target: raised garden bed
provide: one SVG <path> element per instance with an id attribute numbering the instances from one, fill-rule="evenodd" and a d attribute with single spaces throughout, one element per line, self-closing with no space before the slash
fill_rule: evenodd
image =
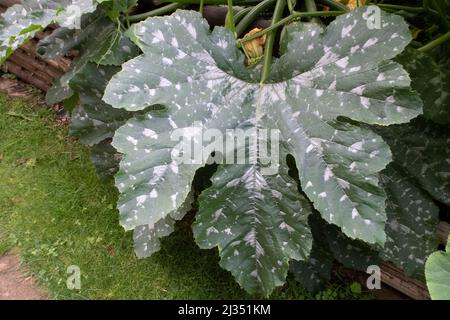
<path id="1" fill-rule="evenodd" d="M 63 57 L 55 59 L 42 59 L 36 52 L 37 43 L 55 30 L 56 25 L 49 25 L 43 31 L 36 33 L 35 37 L 15 51 L 8 59 L 5 64 L 7 71 L 14 74 L 23 81 L 27 82 L 40 89 L 46 91 L 51 87 L 54 80 L 70 70 L 72 58 L 78 54 L 77 51 L 71 51 Z M 430 297 L 426 286 L 423 282 L 407 277 L 403 271 L 392 263 L 384 263 L 381 265 L 382 275 L 382 281 L 387 285 L 397 290 L 408 297 L 415 299 L 429 299 Z M 203 11 L 204 16 L 211 26 L 216 25 L 221 25 L 223 22 L 228 10 L 225 6 L 206 6 Z M 448 207 L 441 205 L 441 220 L 437 227 L 436 233 L 441 246 L 445 246 L 450 233 L 450 225 L 448 222 Z M 256 27 L 267 28 L 270 24 L 270 18 L 265 17 L 261 17 L 249 25 L 246 30 Z M 0 11 L 3 11 L 14 2 L 7 0 L 0 0 Z M 132 13 L 139 15 L 141 11 L 147 11 L 156 6 L 152 4 L 146 8 L 142 6 Z M 361 274 L 357 275 L 350 273 L 352 277 L 359 278 L 364 284 L 364 278 Z M 197 34 L 197 30 L 191 31 L 187 26 L 187 32 Z M 111 98 L 107 102 L 111 103 Z M 107 142 L 111 141 L 107 138 Z"/>

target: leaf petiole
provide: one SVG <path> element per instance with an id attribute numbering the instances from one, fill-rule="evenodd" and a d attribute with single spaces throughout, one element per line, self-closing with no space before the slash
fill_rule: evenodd
<path id="1" fill-rule="evenodd" d="M 317 11 L 317 7 L 314 0 L 305 0 L 305 5 L 307 13 L 308 12 L 315 12 Z"/>
<path id="2" fill-rule="evenodd" d="M 252 8 L 244 18 L 240 21 L 236 27 L 236 30 L 237 36 L 240 36 L 254 20 L 258 17 L 260 13 L 270 6 L 275 3 L 275 0 L 264 0 L 257 5 Z"/>
<path id="3" fill-rule="evenodd" d="M 225 23 L 225 27 L 231 31 L 236 38 L 235 21 L 234 23 L 233 10 L 233 0 L 227 0 L 228 10 Z"/>
<path id="4" fill-rule="evenodd" d="M 242 19 L 244 19 L 247 14 L 254 8 L 252 7 L 246 7 L 237 12 L 234 16 L 235 23 L 239 23 Z M 237 29 L 237 26 L 236 27 Z"/>
<path id="5" fill-rule="evenodd" d="M 316 0 L 305 0 L 305 6 L 306 12 L 317 12 L 317 7 L 315 1 Z M 321 23 L 319 22 L 317 17 L 313 18 L 312 17 L 311 22 Z"/>
<path id="6" fill-rule="evenodd" d="M 445 12 L 444 12 L 442 7 L 434 0 L 430 0 L 430 4 L 435 8 L 438 13 L 439 16 L 442 21 L 443 24 L 447 30 L 450 30 L 450 23 Z"/>
<path id="7" fill-rule="evenodd" d="M 321 0 L 318 2 L 320 2 L 325 5 L 328 6 L 333 9 L 342 11 L 347 12 L 351 11 L 350 10 L 347 6 L 339 2 L 337 2 L 333 0 Z"/>
<path id="8" fill-rule="evenodd" d="M 159 2 L 166 3 L 176 3 L 188 5 L 187 4 L 199 5 L 201 0 L 162 0 Z M 233 5 L 240 5 L 244 6 L 257 4 L 258 3 L 262 1 L 260 0 L 235 0 Z M 227 5 L 227 0 L 204 0 L 204 4 L 207 5 Z"/>
<path id="9" fill-rule="evenodd" d="M 378 7 L 385 10 L 401 10 L 409 12 L 416 12 L 414 13 L 426 12 L 434 16 L 439 17 L 440 17 L 439 13 L 435 10 L 430 8 L 429 6 L 419 7 L 413 7 L 400 5 L 386 4 L 377 4 Z"/>
<path id="10" fill-rule="evenodd" d="M 140 14 L 128 16 L 128 21 L 131 22 L 137 22 L 143 20 L 144 20 L 149 17 L 157 16 L 166 14 L 176 10 L 176 9 L 181 8 L 185 6 L 185 4 L 177 3 L 172 3 L 153 10 Z"/>
<path id="11" fill-rule="evenodd" d="M 199 12 L 203 17 L 204 4 L 204 0 L 200 0 L 199 11 Z"/>
<path id="12" fill-rule="evenodd" d="M 377 6 L 383 9 L 403 10 L 405 11 L 414 12 L 421 12 L 425 11 L 425 8 L 421 7 L 414 7 L 401 5 L 387 4 L 377 4 Z"/>
<path id="13" fill-rule="evenodd" d="M 441 36 L 421 47 L 418 50 L 422 52 L 426 52 L 430 51 L 436 47 L 442 44 L 448 40 L 450 39 L 450 31 L 445 34 Z"/>
<path id="14" fill-rule="evenodd" d="M 271 67 L 272 59 L 272 54 L 274 42 L 276 35 L 275 31 L 277 23 L 279 22 L 286 4 L 286 0 L 277 0 L 274 10 L 273 16 L 271 24 L 272 30 L 268 33 L 266 42 L 264 50 L 264 59 L 260 83 L 262 84 L 266 81 L 269 76 Z"/>
<path id="15" fill-rule="evenodd" d="M 285 24 L 290 22 L 295 19 L 299 18 L 310 17 L 319 17 L 332 16 L 336 16 L 346 13 L 342 11 L 317 11 L 315 12 L 295 12 L 289 16 L 282 19 L 261 31 L 249 36 L 242 39 L 237 40 L 237 47 L 241 47 L 244 42 L 250 41 L 263 35 Z"/>

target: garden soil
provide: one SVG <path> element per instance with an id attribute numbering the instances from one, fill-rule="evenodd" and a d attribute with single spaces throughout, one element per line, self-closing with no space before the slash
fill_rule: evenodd
<path id="1" fill-rule="evenodd" d="M 40 300 L 48 298 L 46 294 L 37 288 L 36 284 L 32 277 L 26 274 L 26 272 L 21 268 L 19 258 L 14 255 L 7 255 L 3 256 L 0 256 L 0 300 Z"/>

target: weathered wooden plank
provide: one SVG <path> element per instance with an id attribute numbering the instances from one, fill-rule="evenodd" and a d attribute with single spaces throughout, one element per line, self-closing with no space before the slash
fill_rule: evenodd
<path id="1" fill-rule="evenodd" d="M 50 85 L 38 78 L 34 76 L 29 72 L 25 70 L 19 65 L 18 65 L 12 61 L 8 60 L 5 63 L 9 71 L 25 82 L 29 83 L 40 89 L 44 91 L 47 91 L 50 87 Z"/>
<path id="2" fill-rule="evenodd" d="M 49 84 L 51 84 L 54 78 L 59 76 L 63 74 L 63 72 L 49 65 L 42 60 L 36 58 L 36 56 L 30 55 L 21 49 L 17 49 L 12 56 L 11 54 L 9 59 L 20 65 L 25 69 L 37 75 L 42 79 L 48 81 Z"/>
<path id="3" fill-rule="evenodd" d="M 446 222 L 442 221 L 441 221 L 438 226 L 438 236 L 440 244 L 446 245 L 448 238 L 450 234 L 450 224 Z"/>
<path id="4" fill-rule="evenodd" d="M 66 58 L 61 58 L 49 60 L 44 60 L 39 57 L 36 52 L 37 41 L 35 39 L 31 39 L 30 41 L 21 46 L 21 49 L 32 55 L 36 56 L 36 59 L 48 64 L 62 73 L 63 73 L 67 72 L 70 68 L 71 62 L 71 60 Z"/>
<path id="5" fill-rule="evenodd" d="M 406 276 L 403 271 L 396 267 L 390 263 L 383 263 L 381 267 L 381 281 L 386 284 L 392 287 L 406 295 L 416 300 L 429 300 L 430 298 L 426 285 L 418 280 L 412 279 Z"/>

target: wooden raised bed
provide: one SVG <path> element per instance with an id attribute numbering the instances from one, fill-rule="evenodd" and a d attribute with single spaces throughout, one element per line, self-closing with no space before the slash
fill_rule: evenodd
<path id="1" fill-rule="evenodd" d="M 13 53 L 4 64 L 4 68 L 9 72 L 16 75 L 19 79 L 36 87 L 46 92 L 51 86 L 55 78 L 63 74 L 69 70 L 71 61 L 70 59 L 64 58 L 52 60 L 44 60 L 40 58 L 36 52 L 36 46 L 39 40 L 50 34 L 56 26 L 50 26 L 43 31 L 37 33 L 35 38 L 31 40 Z M 3 13 L 8 7 L 21 1 L 15 0 L 0 0 L 0 13 Z"/>
<path id="2" fill-rule="evenodd" d="M 52 60 L 44 60 L 40 58 L 36 52 L 36 46 L 39 40 L 50 34 L 55 28 L 55 26 L 50 26 L 41 32 L 37 33 L 36 37 L 13 53 L 5 63 L 7 71 L 16 75 L 19 79 L 40 89 L 46 91 L 51 87 L 53 80 L 69 70 L 71 62 L 70 58 L 63 58 Z M 407 277 L 402 270 L 396 267 L 391 263 L 383 263 L 381 267 L 382 277 L 382 282 L 414 300 L 431 299 L 425 284 L 421 282 Z M 208 7 L 205 7 L 205 18 L 213 25 L 218 24 L 218 20 L 222 21 L 226 13 L 226 8 Z M 450 224 L 442 221 L 438 225 L 437 233 L 440 244 L 445 245 L 450 233 Z M 20 2 L 20 0 L 0 0 L 0 13 L 4 12 L 9 6 Z M 365 284 L 366 274 L 350 272 L 351 276 L 358 279 Z M 263 27 L 267 25 L 267 20 L 261 20 L 256 23 Z"/>

